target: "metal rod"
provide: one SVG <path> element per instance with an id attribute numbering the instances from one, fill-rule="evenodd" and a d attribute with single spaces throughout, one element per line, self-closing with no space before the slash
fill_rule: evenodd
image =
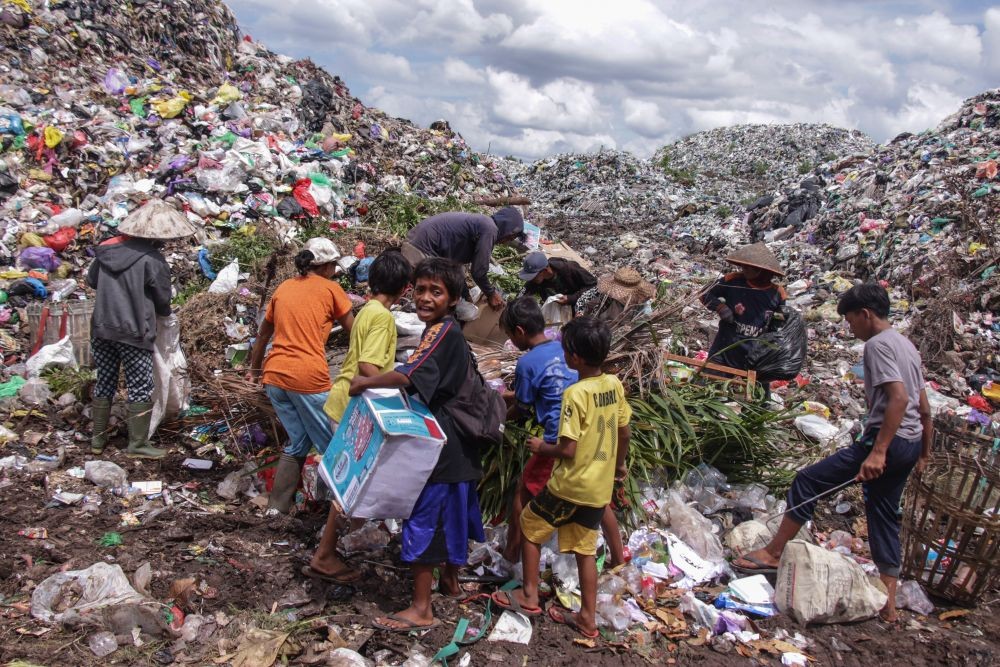
<path id="1" fill-rule="evenodd" d="M 817 500 L 832 493 L 840 490 L 858 481 L 856 478 L 852 478 L 835 487 L 822 492 L 790 508 L 785 509 L 783 512 L 777 513 L 764 517 L 761 521 L 765 522 L 771 519 L 785 514 Z"/>

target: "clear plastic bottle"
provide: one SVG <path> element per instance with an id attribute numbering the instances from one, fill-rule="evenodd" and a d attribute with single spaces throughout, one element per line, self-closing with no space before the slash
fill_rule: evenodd
<path id="1" fill-rule="evenodd" d="M 640 596 L 642 589 L 642 575 L 636 567 L 630 564 L 622 570 L 622 576 L 625 580 L 626 586 L 630 593 L 634 596 Z"/>
<path id="2" fill-rule="evenodd" d="M 102 658 L 116 651 L 119 647 L 114 634 L 107 631 L 102 631 L 91 636 L 88 642 L 90 648 L 97 657 Z"/>

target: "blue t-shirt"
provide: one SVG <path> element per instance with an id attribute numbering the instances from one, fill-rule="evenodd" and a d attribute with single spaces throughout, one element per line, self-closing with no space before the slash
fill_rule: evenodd
<path id="1" fill-rule="evenodd" d="M 518 360 L 515 371 L 514 389 L 516 401 L 523 410 L 533 412 L 536 420 L 544 429 L 543 437 L 546 442 L 557 443 L 560 418 L 562 396 L 566 388 L 578 380 L 578 372 L 567 368 L 561 343 L 557 341 L 547 341 L 529 350 Z"/>

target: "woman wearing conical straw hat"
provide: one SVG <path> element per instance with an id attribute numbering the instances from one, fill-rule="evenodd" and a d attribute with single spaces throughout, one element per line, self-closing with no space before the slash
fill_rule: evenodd
<path id="1" fill-rule="evenodd" d="M 112 401 L 117 390 L 120 371 L 124 369 L 128 398 L 128 438 L 127 455 L 134 458 L 162 458 L 166 452 L 147 443 L 152 413 L 153 373 L 153 353 L 157 330 L 156 318 L 171 315 L 171 282 L 170 269 L 159 249 L 161 241 L 191 236 L 197 231 L 183 214 L 165 202 L 154 198 L 129 215 L 118 227 L 119 235 L 105 241 L 96 248 L 94 261 L 88 270 L 87 283 L 96 290 L 95 306 L 91 321 L 92 355 L 97 375 L 92 404 L 93 433 L 91 444 L 92 453 L 101 454 L 106 446 Z"/>
<path id="2" fill-rule="evenodd" d="M 727 261 L 740 269 L 721 278 L 700 298 L 703 304 L 719 315 L 719 329 L 709 351 L 709 360 L 732 368 L 747 369 L 747 356 L 751 346 L 747 341 L 763 334 L 774 315 L 780 311 L 786 300 L 785 289 L 773 282 L 774 278 L 786 275 L 777 259 L 763 242 L 742 247 L 728 257 Z"/>

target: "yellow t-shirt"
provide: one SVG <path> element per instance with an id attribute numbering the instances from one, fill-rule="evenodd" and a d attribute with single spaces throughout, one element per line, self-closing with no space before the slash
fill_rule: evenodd
<path id="1" fill-rule="evenodd" d="M 360 363 L 367 363 L 378 367 L 383 374 L 393 369 L 397 342 L 397 332 L 394 319 L 389 310 L 377 300 L 370 300 L 359 312 L 354 322 L 350 337 L 349 348 L 339 373 L 335 379 L 324 407 L 326 413 L 332 420 L 340 422 L 350 398 L 348 392 L 352 380 L 357 374 Z"/>
<path id="2" fill-rule="evenodd" d="M 629 423 L 632 413 L 624 394 L 624 389 L 618 378 L 610 374 L 580 380 L 569 387 L 563 394 L 559 436 L 577 441 L 575 456 L 570 459 L 557 459 L 547 486 L 551 493 L 560 498 L 582 506 L 603 507 L 609 503 L 612 496 L 618 446 L 618 428 Z"/>

